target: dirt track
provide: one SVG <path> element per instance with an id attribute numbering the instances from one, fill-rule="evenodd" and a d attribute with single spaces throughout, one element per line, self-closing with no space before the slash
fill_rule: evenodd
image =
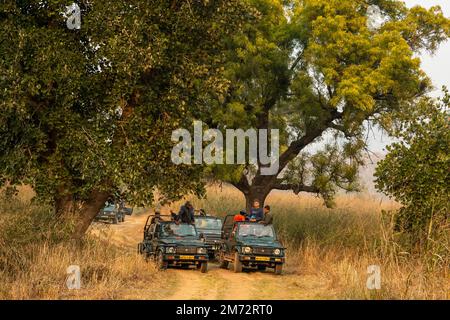
<path id="1" fill-rule="evenodd" d="M 314 276 L 299 275 L 286 269 L 281 276 L 275 276 L 270 268 L 267 272 L 251 271 L 240 273 L 235 273 L 230 270 L 220 269 L 217 264 L 209 262 L 208 273 L 203 274 L 196 270 L 172 269 L 164 271 L 167 275 L 168 285 L 164 290 L 163 299 L 256 299 L 317 299 L 326 298 L 330 294 L 327 289 L 328 285 Z M 142 231 L 148 214 L 145 213 L 126 217 L 126 222 L 111 226 L 113 239 L 130 250 L 136 250 L 137 243 L 142 240 Z"/>

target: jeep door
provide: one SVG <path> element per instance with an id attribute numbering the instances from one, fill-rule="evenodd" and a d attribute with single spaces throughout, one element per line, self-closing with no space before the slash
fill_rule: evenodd
<path id="1" fill-rule="evenodd" d="M 157 223 L 151 226 L 152 234 L 151 247 L 152 245 L 152 252 L 154 255 L 157 251 L 159 247 L 160 238 L 159 240 L 161 228 L 161 224 Z"/>
<path id="2" fill-rule="evenodd" d="M 155 224 L 152 224 L 147 227 L 146 226 L 144 245 L 145 243 L 146 249 L 147 249 L 149 254 L 153 254 L 154 252 L 153 244 L 155 236 L 154 237 Z"/>

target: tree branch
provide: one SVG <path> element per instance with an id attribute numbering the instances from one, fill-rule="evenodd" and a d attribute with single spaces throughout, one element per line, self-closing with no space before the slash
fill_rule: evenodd
<path id="1" fill-rule="evenodd" d="M 304 50 L 302 50 L 297 57 L 290 67 L 289 70 L 289 71 L 293 72 L 300 62 L 302 61 L 303 57 Z"/>
<path id="2" fill-rule="evenodd" d="M 318 193 L 320 191 L 317 187 L 300 184 L 287 184 L 279 182 L 273 186 L 273 189 L 282 190 L 292 190 L 296 195 L 301 192 Z"/>
<path id="3" fill-rule="evenodd" d="M 336 111 L 331 113 L 330 117 L 323 125 L 311 130 L 299 139 L 291 143 L 285 152 L 280 156 L 279 167 L 279 172 L 292 160 L 299 154 L 299 152 L 321 135 L 327 129 L 331 127 L 333 121 L 342 117 L 342 113 Z"/>
<path id="4" fill-rule="evenodd" d="M 246 177 L 244 173 L 243 172 L 240 179 L 238 182 L 230 181 L 228 182 L 230 183 L 239 190 L 245 194 L 249 192 L 250 188 L 250 186 Z"/>

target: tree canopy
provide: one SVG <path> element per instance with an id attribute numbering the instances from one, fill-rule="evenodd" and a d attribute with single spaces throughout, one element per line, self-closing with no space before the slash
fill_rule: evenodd
<path id="1" fill-rule="evenodd" d="M 259 12 L 256 21 L 245 23 L 243 32 L 232 36 L 229 40 L 225 73 L 231 84 L 223 99 L 214 102 L 214 111 L 208 124 L 222 129 L 231 127 L 248 128 L 280 128 L 281 151 L 278 174 L 271 176 L 260 175 L 260 167 L 249 164 L 230 166 L 218 165 L 208 170 L 216 177 L 230 182 L 245 194 L 248 205 L 255 198 L 263 201 L 270 191 L 274 189 L 310 192 L 320 194 L 329 206 L 333 205 L 333 197 L 339 189 L 358 190 L 357 175 L 363 158 L 362 153 L 367 147 L 365 132 L 374 126 L 389 130 L 396 121 L 391 114 L 405 105 L 414 108 L 413 102 L 430 90 L 431 82 L 421 68 L 417 53 L 426 50 L 432 52 L 450 35 L 450 23 L 438 6 L 427 10 L 418 6 L 408 9 L 402 1 L 334 0 L 254 0 L 250 2 Z M 370 6 L 377 6 L 380 17 L 370 16 Z M 370 19 L 380 19 L 379 26 Z"/>
<path id="2" fill-rule="evenodd" d="M 262 203 L 272 189 L 312 192 L 322 196 L 329 207 L 338 189 L 357 190 L 358 167 L 362 162 L 362 152 L 367 146 L 364 134 L 373 125 L 390 131 L 401 119 L 397 111 L 409 112 L 431 88 L 431 82 L 421 68 L 417 54 L 423 50 L 433 52 L 450 34 L 450 23 L 439 7 L 409 9 L 399 0 L 265 0 L 193 0 L 151 1 L 131 0 L 77 0 L 81 10 L 81 28 L 72 30 L 66 27 L 65 6 L 73 2 L 64 0 L 8 0 L 0 2 L 0 185 L 30 184 L 36 191 L 39 200 L 53 202 L 57 212 L 80 212 L 80 221 L 75 234 L 81 235 L 104 202 L 113 192 L 126 190 L 126 200 L 138 206 L 152 203 L 156 189 L 163 199 L 176 199 L 189 192 L 202 194 L 202 166 L 174 165 L 171 160 L 171 131 L 190 126 L 195 118 L 202 120 L 211 128 L 236 128 L 281 129 L 281 152 L 278 172 L 271 176 L 261 175 L 261 165 L 214 165 L 206 170 L 216 178 L 230 182 L 244 193 L 248 204 L 257 197 Z M 373 5 L 381 15 L 374 17 Z M 315 144 L 326 137 L 328 143 Z"/>
<path id="3" fill-rule="evenodd" d="M 0 183 L 15 185 L 23 183 L 31 185 L 37 193 L 38 198 L 55 204 L 59 212 L 71 211 L 79 205 L 84 205 L 82 224 L 77 232 L 81 235 L 107 197 L 117 190 L 126 190 L 127 200 L 136 205 L 151 204 L 156 188 L 164 199 L 173 199 L 190 192 L 203 192 L 200 180 L 201 167 L 175 166 L 170 160 L 172 130 L 188 124 L 203 113 L 202 97 L 211 92 L 221 92 L 226 84 L 219 72 L 224 57 L 221 49 L 223 38 L 236 31 L 248 12 L 242 1 L 158 1 L 125 0 L 77 1 L 81 9 L 81 28 L 72 30 L 66 27 L 65 6 L 74 2 L 59 0 L 7 0 L 0 3 L 0 151 Z"/>

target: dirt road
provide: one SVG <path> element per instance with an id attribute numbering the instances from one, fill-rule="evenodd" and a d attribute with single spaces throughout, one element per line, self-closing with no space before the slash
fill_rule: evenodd
<path id="1" fill-rule="evenodd" d="M 162 299 L 233 299 L 323 299 L 329 297 L 328 285 L 315 276 L 300 275 L 295 272 L 290 272 L 288 267 L 281 276 L 275 276 L 270 268 L 266 272 L 254 271 L 249 271 L 241 273 L 235 273 L 230 270 L 220 269 L 216 263 L 209 262 L 208 273 L 203 274 L 196 270 L 170 269 L 163 271 L 167 276 L 167 287 Z M 141 241 L 143 228 L 148 213 L 142 213 L 126 217 L 126 222 L 116 225 L 111 225 L 112 235 L 115 241 L 130 250 L 136 250 L 137 243 Z"/>

